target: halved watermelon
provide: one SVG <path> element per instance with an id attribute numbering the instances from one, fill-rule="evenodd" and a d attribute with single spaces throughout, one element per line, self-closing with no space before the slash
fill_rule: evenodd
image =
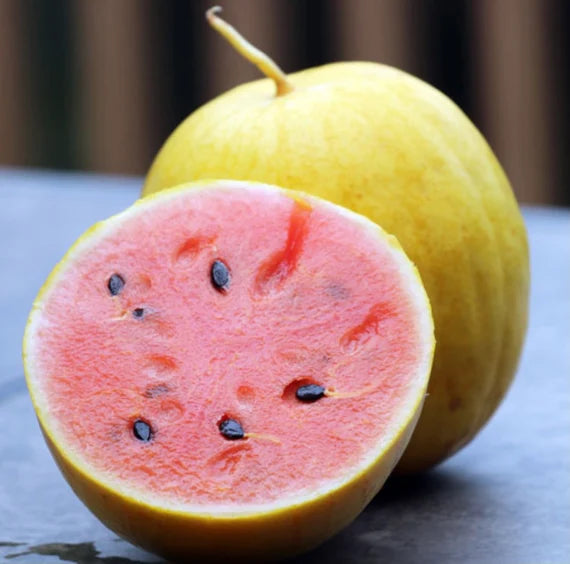
<path id="1" fill-rule="evenodd" d="M 140 201 L 126 211 L 93 227 L 73 246 L 49 278 L 33 306 L 24 340 L 24 362 L 30 393 L 48 445 L 73 490 L 107 526 L 134 543 L 171 559 L 187 561 L 192 557 L 260 559 L 280 558 L 318 545 L 353 520 L 379 490 L 406 445 L 420 411 L 430 371 L 434 345 L 430 307 L 418 274 L 395 240 L 366 218 L 314 197 L 259 184 L 219 181 L 199 186 L 183 186 Z"/>

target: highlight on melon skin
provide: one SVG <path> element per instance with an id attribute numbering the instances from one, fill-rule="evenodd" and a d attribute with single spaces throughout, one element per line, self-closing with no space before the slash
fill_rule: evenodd
<path id="1" fill-rule="evenodd" d="M 421 410 L 431 366 L 434 344 L 431 310 L 417 271 L 396 242 L 367 219 L 320 199 L 266 185 L 229 180 L 180 187 L 143 200 L 85 233 L 57 265 L 35 301 L 25 333 L 24 360 L 27 381 L 38 419 L 51 452 L 74 491 L 100 520 L 119 535 L 148 550 L 175 561 L 198 559 L 267 561 L 303 552 L 325 541 L 355 519 L 381 487 L 405 447 Z"/>

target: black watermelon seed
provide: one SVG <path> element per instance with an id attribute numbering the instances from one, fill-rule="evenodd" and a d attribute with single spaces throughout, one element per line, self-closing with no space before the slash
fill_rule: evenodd
<path id="1" fill-rule="evenodd" d="M 134 422 L 133 429 L 133 433 L 136 438 L 141 441 L 146 442 L 150 441 L 152 437 L 153 433 L 150 425 L 146 421 L 138 419 Z"/>
<path id="2" fill-rule="evenodd" d="M 244 438 L 244 432 L 243 428 L 239 422 L 233 419 L 225 419 L 221 421 L 218 427 L 220 432 L 226 439 L 231 440 L 235 440 Z"/>
<path id="3" fill-rule="evenodd" d="M 144 308 L 135 308 L 132 313 L 133 317 L 140 319 L 143 317 L 144 317 L 145 312 Z"/>
<path id="4" fill-rule="evenodd" d="M 109 292 L 113 296 L 118 295 L 123 289 L 125 282 L 123 278 L 118 274 L 113 274 L 109 279 L 107 284 Z"/>
<path id="5" fill-rule="evenodd" d="M 211 269 L 211 279 L 212 283 L 217 290 L 224 292 L 228 290 L 230 282 L 230 275 L 229 270 L 225 263 L 219 260 L 213 262 Z"/>
<path id="6" fill-rule="evenodd" d="M 299 387 L 296 391 L 296 396 L 298 400 L 305 402 L 314 402 L 318 400 L 323 397 L 325 392 L 325 388 L 317 384 L 308 384 Z"/>

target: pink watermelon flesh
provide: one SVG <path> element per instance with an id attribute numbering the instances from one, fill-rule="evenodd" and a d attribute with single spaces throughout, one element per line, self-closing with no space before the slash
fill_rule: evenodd
<path id="1" fill-rule="evenodd" d="M 417 321 L 417 300 L 411 295 L 393 248 L 373 229 L 345 217 L 329 204 L 299 202 L 282 191 L 237 187 L 190 191 L 163 199 L 113 222 L 79 246 L 58 272 L 35 318 L 30 345 L 39 392 L 36 402 L 52 423 L 52 436 L 96 475 L 173 504 L 220 504 L 226 506 L 260 504 L 313 491 L 352 472 L 393 425 L 408 397 L 426 348 Z M 326 394 L 312 402 L 299 401 L 295 391 L 306 384 L 319 384 Z M 221 433 L 220 426 L 228 418 L 243 429 L 244 437 L 232 441 Z M 217 288 L 212 279 L 212 264 L 219 260 L 217 277 L 226 287 Z"/>

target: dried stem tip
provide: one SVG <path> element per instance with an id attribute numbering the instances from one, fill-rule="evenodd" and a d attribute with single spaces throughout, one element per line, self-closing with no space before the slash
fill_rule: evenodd
<path id="1" fill-rule="evenodd" d="M 258 67 L 262 73 L 275 82 L 277 96 L 285 95 L 293 90 L 293 86 L 288 80 L 286 75 L 273 60 L 246 40 L 235 28 L 220 18 L 217 14 L 222 11 L 221 7 L 215 6 L 206 11 L 206 18 L 209 24 L 217 31 L 243 56 Z"/>

